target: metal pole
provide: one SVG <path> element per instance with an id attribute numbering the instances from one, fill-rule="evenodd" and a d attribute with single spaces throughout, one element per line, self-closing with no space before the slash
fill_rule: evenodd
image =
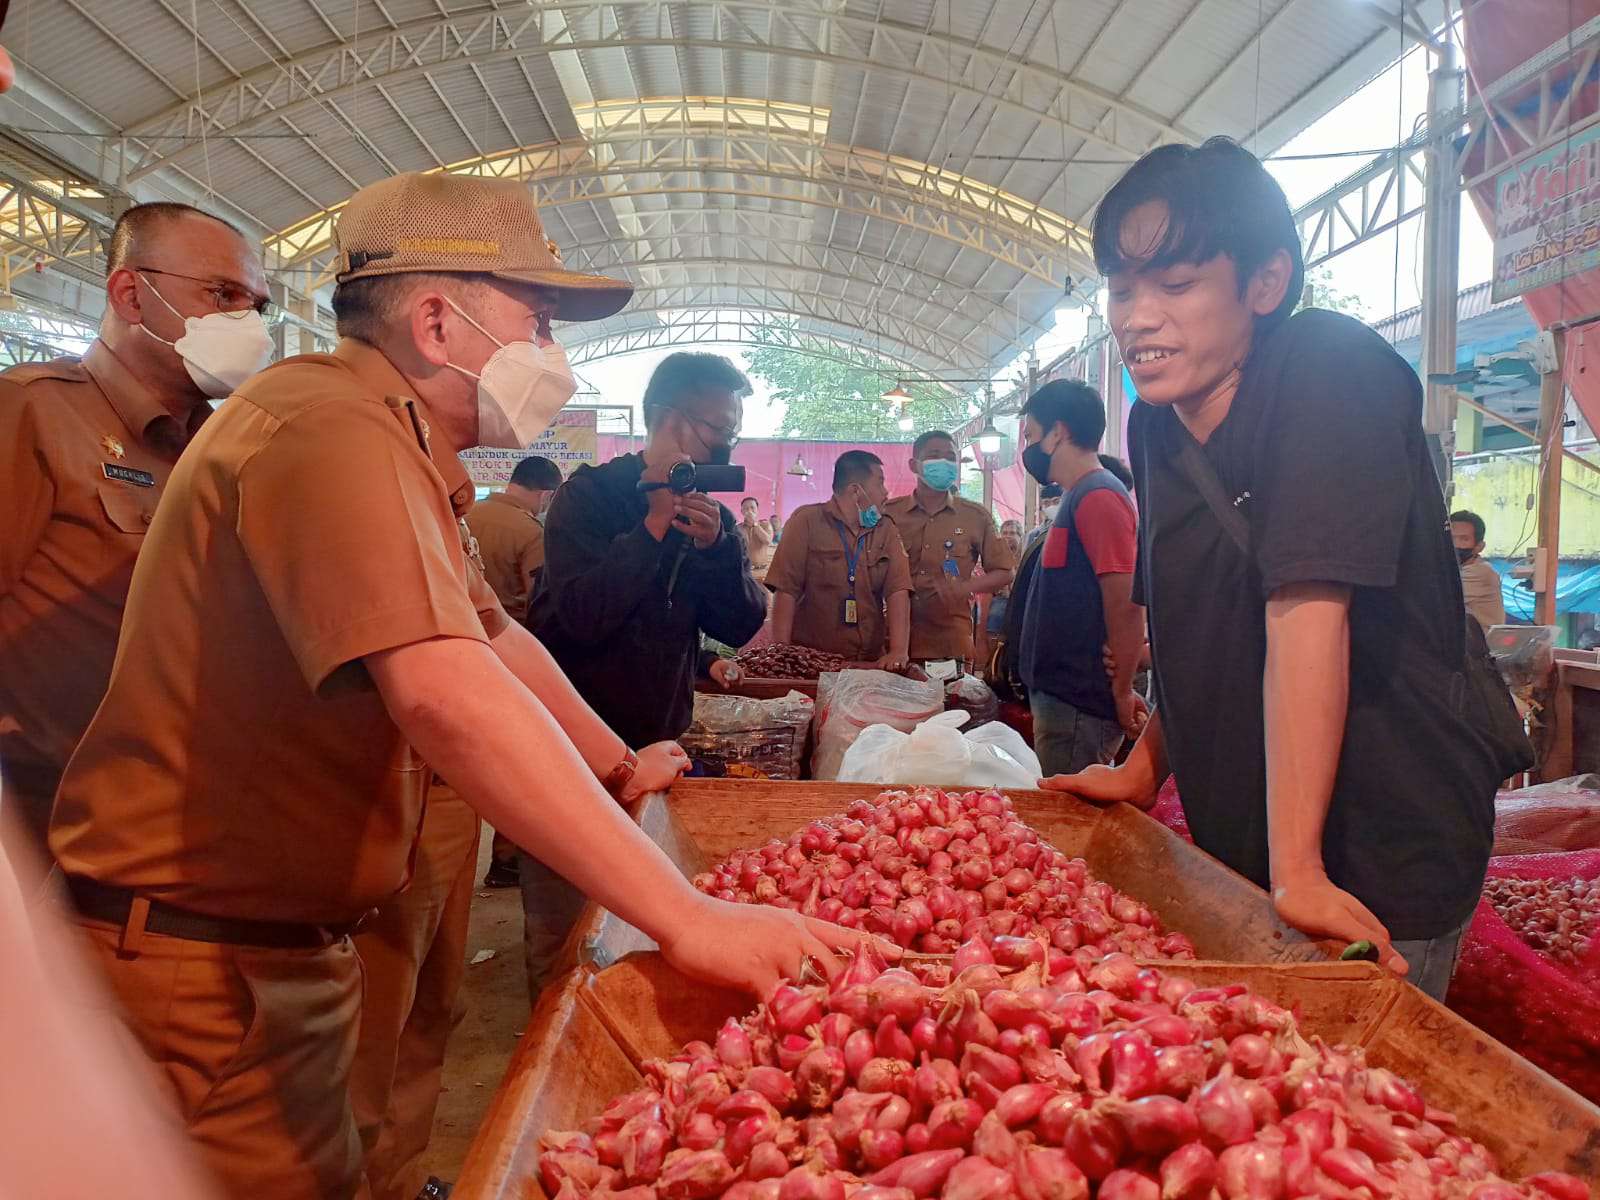
<path id="1" fill-rule="evenodd" d="M 1454 171 L 1453 127 L 1442 118 L 1460 105 L 1463 73 L 1457 66 L 1454 46 L 1447 43 L 1436 47 L 1437 63 L 1429 78 L 1429 134 L 1424 211 L 1423 289 L 1421 311 L 1423 338 L 1421 370 L 1424 381 L 1436 374 L 1449 374 L 1456 370 L 1458 270 L 1461 192 Z M 1458 412 L 1453 388 L 1429 381 L 1426 385 L 1424 429 L 1435 440 L 1436 467 L 1448 498 L 1452 490 L 1450 475 L 1454 446 L 1454 424 Z"/>
<path id="2" fill-rule="evenodd" d="M 1557 327 L 1549 332 L 1549 356 L 1543 357 L 1539 415 L 1538 541 L 1535 551 L 1533 586 L 1536 595 L 1535 620 L 1538 625 L 1556 624 L 1556 585 L 1560 548 L 1560 517 L 1565 407 L 1564 362 L 1566 332 Z"/>
<path id="3" fill-rule="evenodd" d="M 1039 486 L 1032 476 L 1024 472 L 1024 531 L 1031 531 L 1037 523 L 1039 510 Z M 1027 378 L 1025 399 L 1032 396 L 1039 386 L 1039 367 L 1037 355 L 1034 350 L 1030 348 L 1027 361 Z"/>

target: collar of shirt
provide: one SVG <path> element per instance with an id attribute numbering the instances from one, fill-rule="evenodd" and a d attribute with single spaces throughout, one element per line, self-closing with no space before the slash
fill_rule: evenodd
<path id="1" fill-rule="evenodd" d="M 531 519 L 535 516 L 523 506 L 504 492 L 492 492 L 485 501 L 513 508 Z"/>
<path id="2" fill-rule="evenodd" d="M 128 432 L 153 449 L 176 453 L 182 449 L 213 410 L 203 401 L 194 408 L 186 425 L 182 424 L 161 401 L 160 397 L 127 368 L 103 340 L 96 338 L 81 358 L 82 365 L 105 396 Z"/>
<path id="3" fill-rule="evenodd" d="M 837 497 L 830 497 L 823 505 L 823 509 L 829 516 L 843 524 L 848 532 L 854 527 L 857 535 L 868 531 L 859 527 L 859 519 L 853 522 L 847 518 L 839 502 Z"/>
<path id="4" fill-rule="evenodd" d="M 430 413 L 426 403 L 416 396 L 412 386 L 381 350 L 357 339 L 345 337 L 340 340 L 332 354 L 378 397 L 399 399 L 412 405 L 421 423 L 427 450 L 436 469 L 444 481 L 455 515 L 461 518 L 475 503 L 475 489 L 457 455 L 431 433 Z M 403 407 L 396 407 L 396 417 L 408 423 Z"/>
<path id="5" fill-rule="evenodd" d="M 931 508 L 924 504 L 922 498 L 922 491 L 920 487 L 914 487 L 910 497 L 913 506 L 920 508 L 928 514 L 933 515 L 954 507 L 954 498 L 947 492 L 938 493 L 942 498 L 942 503 L 937 507 Z"/>

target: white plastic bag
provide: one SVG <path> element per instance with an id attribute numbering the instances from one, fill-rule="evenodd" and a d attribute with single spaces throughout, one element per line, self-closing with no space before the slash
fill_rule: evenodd
<path id="1" fill-rule="evenodd" d="M 994 721 L 964 735 L 961 729 L 969 714 L 957 709 L 935 715 L 907 734 L 882 724 L 866 728 L 844 754 L 837 776 L 838 780 L 885 785 L 926 785 L 953 788 L 987 787 L 1033 788 L 1039 777 L 1039 761 L 1017 732 Z"/>
<path id="2" fill-rule="evenodd" d="M 825 673 L 820 677 L 816 710 L 816 745 L 812 762 L 812 777 L 821 780 L 836 780 L 845 753 L 865 728 L 879 723 L 907 733 L 924 720 L 944 710 L 944 686 L 936 680 L 916 681 L 882 670 L 852 669 L 834 673 Z"/>
<path id="3" fill-rule="evenodd" d="M 1005 774 L 1008 779 L 1018 778 L 1016 771 L 1020 769 L 1027 782 L 994 782 L 974 779 L 969 781 L 971 787 L 983 784 L 989 786 L 1035 788 L 1043 772 L 1036 754 L 1017 730 L 999 721 L 991 721 L 965 732 L 964 736 L 973 747 L 973 764 L 975 768 L 993 759 L 996 770 Z M 988 752 L 987 758 L 979 752 L 981 748 Z"/>

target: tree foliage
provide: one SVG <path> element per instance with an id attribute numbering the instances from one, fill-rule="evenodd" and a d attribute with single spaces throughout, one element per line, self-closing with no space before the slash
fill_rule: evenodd
<path id="1" fill-rule="evenodd" d="M 1362 320 L 1365 315 L 1365 306 L 1358 297 L 1341 291 L 1333 286 L 1331 269 L 1325 266 L 1308 273 L 1306 277 L 1306 291 L 1298 308 L 1314 307 L 1348 314 Z"/>
<path id="2" fill-rule="evenodd" d="M 902 411 L 881 399 L 882 392 L 893 386 L 906 368 L 890 360 L 865 355 L 858 363 L 847 363 L 771 343 L 744 351 L 748 372 L 768 385 L 773 400 L 784 405 L 778 433 L 783 436 L 845 441 L 893 441 L 907 437 L 897 426 Z M 905 409 L 917 432 L 933 428 L 951 428 L 966 423 L 974 410 L 967 396 L 950 392 L 934 384 L 910 382 L 905 385 L 914 398 Z"/>

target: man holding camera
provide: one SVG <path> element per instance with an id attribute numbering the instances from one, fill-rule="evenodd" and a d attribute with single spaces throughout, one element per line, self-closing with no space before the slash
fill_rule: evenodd
<path id="1" fill-rule="evenodd" d="M 601 466 L 579 468 L 555 496 L 546 518 L 545 571 L 532 605 L 531 626 L 596 714 L 631 745 L 677 738 L 691 724 L 694 683 L 701 665 L 700 634 L 737 647 L 754 638 L 766 617 L 766 591 L 753 577 L 733 515 L 707 491 L 744 492 L 743 470 L 727 465 L 742 422 L 742 401 L 750 382 L 725 356 L 681 351 L 664 358 L 651 377 L 643 399 L 646 442 L 642 453 L 620 456 Z M 583 901 L 576 889 L 530 858 L 521 863 L 530 986 L 536 992 Z"/>

